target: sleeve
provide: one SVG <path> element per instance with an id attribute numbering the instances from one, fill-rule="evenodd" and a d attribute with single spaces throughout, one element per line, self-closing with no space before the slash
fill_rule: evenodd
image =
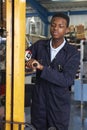
<path id="1" fill-rule="evenodd" d="M 51 83 L 58 85 L 58 86 L 67 87 L 71 86 L 73 84 L 76 73 L 80 63 L 80 53 L 77 51 L 76 50 L 70 58 L 69 58 L 65 64 L 62 72 L 60 72 L 56 69 L 54 69 L 50 66 L 51 67 L 44 67 L 44 68 L 41 74 L 41 78 L 50 82 Z"/>
<path id="2" fill-rule="evenodd" d="M 37 48 L 38 42 L 37 42 L 33 44 L 28 48 L 26 49 L 29 51 L 30 51 L 32 56 L 30 57 L 36 59 L 37 51 L 38 46 Z"/>

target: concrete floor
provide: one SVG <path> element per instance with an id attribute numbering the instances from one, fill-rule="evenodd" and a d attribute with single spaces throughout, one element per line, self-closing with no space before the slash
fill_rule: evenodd
<path id="1" fill-rule="evenodd" d="M 80 101 L 76 101 L 73 99 L 73 95 L 71 93 L 72 99 L 71 106 L 70 121 L 69 130 L 87 130 L 87 102 L 84 102 L 83 112 L 81 113 L 81 106 L 81 102 Z M 25 107 L 25 118 L 26 122 L 30 122 L 31 119 L 30 114 L 30 107 Z M 25 127 L 25 130 L 34 130 L 28 127 Z M 81 115 L 82 114 L 83 114 L 83 118 L 81 118 Z"/>
<path id="2" fill-rule="evenodd" d="M 81 102 L 75 101 L 73 101 L 71 107 L 71 111 L 70 115 L 71 113 L 70 120 L 69 130 L 87 130 L 87 103 L 85 102 L 83 106 L 84 106 L 83 111 L 82 113 L 81 110 Z"/>

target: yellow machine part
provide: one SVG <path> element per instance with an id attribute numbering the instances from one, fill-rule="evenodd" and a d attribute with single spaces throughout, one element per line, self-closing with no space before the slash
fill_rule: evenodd
<path id="1" fill-rule="evenodd" d="M 24 122 L 24 95 L 25 89 L 24 91 L 25 84 L 24 86 L 25 72 L 25 65 L 24 61 L 25 49 L 25 2 L 26 4 L 25 0 L 14 0 L 13 4 L 14 8 L 13 12 L 12 11 L 12 0 L 6 0 L 6 26 L 7 34 L 6 51 L 6 121 L 17 122 Z M 16 124 L 10 125 L 12 124 L 6 123 L 6 125 L 5 130 L 11 130 L 12 127 L 12 130 L 18 130 L 18 127 L 20 127 Z M 24 128 L 23 126 L 21 130 L 25 129 Z M 12 17 L 14 16 L 14 18 Z M 13 31 L 12 29 L 13 27 Z M 13 44 L 12 42 L 13 40 Z M 12 19 L 13 18 L 13 21 Z M 13 13 L 14 12 L 14 14 Z"/>

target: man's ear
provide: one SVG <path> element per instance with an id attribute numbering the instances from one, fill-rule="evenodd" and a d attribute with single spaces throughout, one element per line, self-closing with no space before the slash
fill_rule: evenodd
<path id="1" fill-rule="evenodd" d="M 66 34 L 70 32 L 69 27 L 67 27 L 66 32 Z"/>

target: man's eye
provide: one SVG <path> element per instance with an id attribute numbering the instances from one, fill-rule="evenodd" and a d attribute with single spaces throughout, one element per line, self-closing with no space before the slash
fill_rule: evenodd
<path id="1" fill-rule="evenodd" d="M 64 28 L 66 26 L 64 25 L 59 25 L 60 28 Z"/>
<path id="2" fill-rule="evenodd" d="M 55 27 L 55 24 L 51 24 L 52 27 Z"/>

